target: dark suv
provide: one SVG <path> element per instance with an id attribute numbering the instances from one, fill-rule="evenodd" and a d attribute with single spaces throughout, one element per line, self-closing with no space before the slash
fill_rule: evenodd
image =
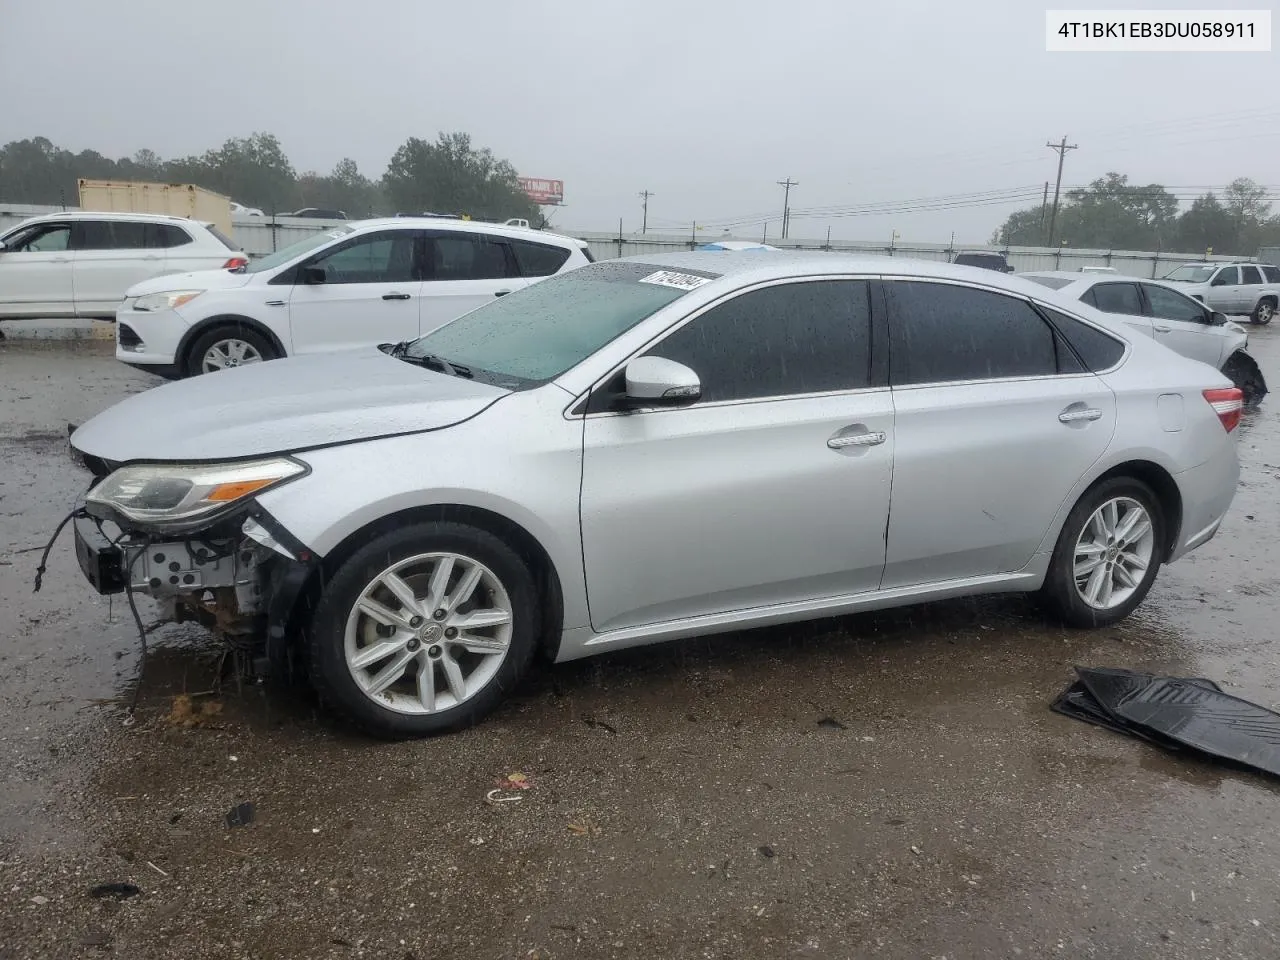
<path id="1" fill-rule="evenodd" d="M 964 252 L 957 254 L 953 262 L 958 265 L 971 266 L 1006 273 L 1014 273 L 1014 268 L 1008 264 L 1005 254 L 993 252 Z"/>

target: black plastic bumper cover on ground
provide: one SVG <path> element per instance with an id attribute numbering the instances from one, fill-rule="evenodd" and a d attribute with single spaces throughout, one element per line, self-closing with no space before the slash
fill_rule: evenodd
<path id="1" fill-rule="evenodd" d="M 1076 667 L 1078 680 L 1069 686 L 1051 706 L 1056 712 L 1156 743 L 1169 749 L 1184 749 L 1280 776 L 1280 714 L 1223 692 L 1213 681 L 1200 678 L 1162 677 L 1120 669 Z"/>

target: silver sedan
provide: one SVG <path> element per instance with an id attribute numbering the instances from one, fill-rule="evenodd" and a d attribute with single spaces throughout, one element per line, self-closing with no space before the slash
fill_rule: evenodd
<path id="1" fill-rule="evenodd" d="M 414 736 L 460 728 L 488 713 L 521 679 L 537 650 L 562 661 L 648 643 L 979 593 L 1037 592 L 1052 615 L 1078 628 L 1116 623 L 1142 602 L 1160 569 L 1213 537 L 1235 494 L 1241 392 L 1210 366 L 1181 358 L 1086 306 L 1021 279 L 929 262 L 763 253 L 690 254 L 597 263 L 501 298 L 415 341 L 348 353 L 291 358 L 175 383 L 127 399 L 77 429 L 71 443 L 98 477 L 74 524 L 81 568 L 101 592 L 149 593 L 177 615 L 265 648 L 268 663 L 298 650 L 323 700 L 354 723 L 383 736 Z"/>

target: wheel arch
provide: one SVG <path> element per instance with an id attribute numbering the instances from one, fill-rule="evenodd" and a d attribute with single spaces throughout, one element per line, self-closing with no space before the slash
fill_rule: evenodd
<path id="1" fill-rule="evenodd" d="M 202 320 L 187 330 L 180 341 L 175 354 L 175 364 L 183 371 L 187 370 L 191 359 L 188 355 L 192 345 L 198 338 L 216 328 L 241 326 L 250 329 L 266 338 L 282 358 L 288 355 L 281 339 L 263 322 L 244 315 L 227 313 L 214 315 Z"/>
<path id="2" fill-rule="evenodd" d="M 365 543 L 372 538 L 414 523 L 434 521 L 446 521 L 474 526 L 498 537 L 512 547 L 531 568 L 542 600 L 542 621 L 538 644 L 539 649 L 549 660 L 554 660 L 558 652 L 562 630 L 564 603 L 560 576 L 549 553 L 538 539 L 522 525 L 495 511 L 464 504 L 433 504 L 407 508 L 379 517 L 349 534 L 326 554 L 305 585 L 291 614 L 291 632 L 296 637 L 304 616 L 315 606 L 326 580 Z"/>
<path id="3" fill-rule="evenodd" d="M 1176 548 L 1180 538 L 1183 515 L 1182 495 L 1173 477 L 1164 467 L 1150 460 L 1135 459 L 1116 464 L 1100 475 L 1091 483 L 1076 501 L 1086 496 L 1100 484 L 1110 479 L 1118 477 L 1130 477 L 1141 481 L 1151 488 L 1159 501 L 1166 522 L 1165 541 L 1161 546 L 1161 560 L 1166 562 Z"/>

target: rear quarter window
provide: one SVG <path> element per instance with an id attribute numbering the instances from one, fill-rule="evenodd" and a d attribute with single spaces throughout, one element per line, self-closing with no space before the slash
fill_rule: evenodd
<path id="1" fill-rule="evenodd" d="M 240 251 L 241 248 L 232 240 L 224 234 L 214 225 L 208 224 L 205 229 L 227 248 L 234 251 Z"/>
<path id="2" fill-rule="evenodd" d="M 570 256 L 570 251 L 566 248 L 547 244 L 535 243 L 523 240 L 508 238 L 508 242 L 515 256 L 521 275 L 527 277 L 541 277 L 553 275 L 560 269 Z"/>
<path id="3" fill-rule="evenodd" d="M 1088 371 L 1097 372 L 1109 369 L 1119 362 L 1124 353 L 1125 345 L 1122 341 L 1093 327 L 1050 308 L 1039 305 L 1042 311 L 1078 356 Z"/>
<path id="4" fill-rule="evenodd" d="M 1280 267 L 1274 266 L 1262 266 L 1261 269 L 1267 283 L 1280 283 Z"/>

